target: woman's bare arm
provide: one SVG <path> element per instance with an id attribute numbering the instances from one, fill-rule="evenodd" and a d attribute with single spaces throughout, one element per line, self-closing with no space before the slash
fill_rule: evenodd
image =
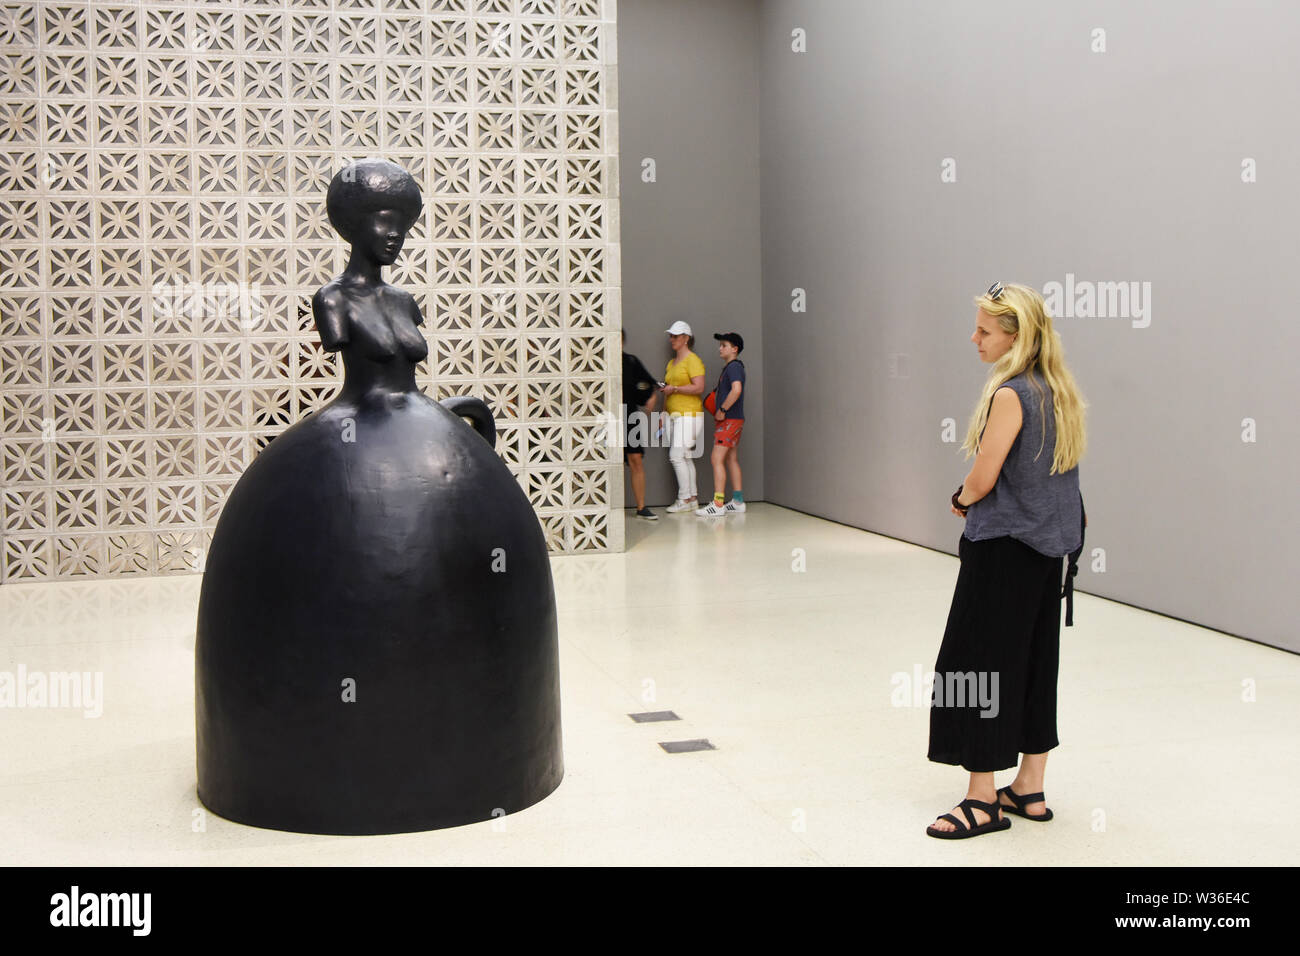
<path id="1" fill-rule="evenodd" d="M 996 483 L 1005 460 L 1023 424 L 1023 415 L 1018 394 L 1012 388 L 1004 387 L 996 390 L 985 429 L 975 461 L 963 484 L 963 490 L 957 501 L 964 506 L 972 504 L 988 495 Z"/>

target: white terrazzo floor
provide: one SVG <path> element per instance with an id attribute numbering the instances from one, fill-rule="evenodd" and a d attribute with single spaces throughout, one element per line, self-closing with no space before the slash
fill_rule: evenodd
<path id="1" fill-rule="evenodd" d="M 236 825 L 201 810 L 194 791 L 193 644 L 199 577 L 0 586 L 0 670 L 103 672 L 102 716 L 92 719 L 73 709 L 0 708 L 0 863 L 28 865 L 420 864 L 1131 865 L 1291 865 L 1300 857 L 1300 837 L 1285 811 L 1300 779 L 1300 657 L 1087 595 L 1076 598 L 1076 627 L 1062 630 L 1059 747 L 1049 759 L 1046 793 L 1057 819 L 1043 825 L 1015 819 L 1009 831 L 961 842 L 930 840 L 923 829 L 965 795 L 965 772 L 926 761 L 927 706 L 893 706 L 893 676 L 931 670 L 957 573 L 957 558 L 761 503 L 742 516 L 707 520 L 663 513 L 657 523 L 629 520 L 625 555 L 555 557 L 552 562 L 559 606 L 566 776 L 558 791 L 538 805 L 498 821 L 433 832 L 374 838 L 301 835 Z M 657 742 L 703 737 L 718 749 L 670 756 Z M 636 724 L 628 713 L 673 709 L 681 722 Z M 1255 681 L 1257 701 L 1243 702 L 1242 681 Z M 806 571 L 791 570 L 796 547 L 806 553 Z"/>

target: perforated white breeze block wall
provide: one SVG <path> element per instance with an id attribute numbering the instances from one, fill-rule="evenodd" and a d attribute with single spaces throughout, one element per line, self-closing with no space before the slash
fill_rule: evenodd
<path id="1" fill-rule="evenodd" d="M 346 262 L 346 249 L 328 225 L 323 199 L 330 177 L 352 159 L 377 155 L 401 164 L 420 182 L 426 208 L 388 279 L 412 292 L 423 309 L 431 354 L 417 380 L 432 397 L 472 393 L 488 402 L 498 419 L 498 450 L 534 503 L 553 552 L 622 550 L 622 452 L 606 446 L 604 416 L 617 407 L 619 292 L 614 0 L 310 0 L 79 3 L 30 1 L 0 3 L 0 446 L 3 462 L 3 581 L 179 573 L 199 570 L 225 497 L 248 462 L 274 436 L 330 399 L 341 380 L 340 360 L 319 348 L 309 300 Z"/>

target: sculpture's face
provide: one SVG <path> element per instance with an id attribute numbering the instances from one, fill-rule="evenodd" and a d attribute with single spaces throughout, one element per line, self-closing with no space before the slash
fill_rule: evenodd
<path id="1" fill-rule="evenodd" d="M 381 209 L 366 215 L 356 238 L 357 243 L 363 245 L 371 257 L 381 265 L 389 265 L 395 261 L 403 245 L 408 224 L 399 210 L 393 209 Z"/>

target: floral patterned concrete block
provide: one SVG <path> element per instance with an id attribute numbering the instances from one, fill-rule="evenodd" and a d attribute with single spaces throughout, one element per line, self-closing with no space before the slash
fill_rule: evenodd
<path id="1" fill-rule="evenodd" d="M 373 154 L 392 159 L 416 176 L 427 205 L 389 279 L 419 298 L 431 351 L 417 381 L 434 398 L 473 393 L 489 403 L 498 422 L 497 450 L 533 503 L 553 552 L 622 550 L 622 456 L 604 444 L 604 419 L 615 407 L 619 288 L 612 2 L 597 0 L 250 0 L 235 3 L 69 2 L 0 1 L 0 581 L 71 579 L 198 572 L 224 499 L 245 466 L 275 435 L 328 401 L 342 379 L 335 359 L 318 346 L 310 312 L 311 293 L 344 267 L 344 250 L 324 216 L 325 185 L 348 161 Z"/>

